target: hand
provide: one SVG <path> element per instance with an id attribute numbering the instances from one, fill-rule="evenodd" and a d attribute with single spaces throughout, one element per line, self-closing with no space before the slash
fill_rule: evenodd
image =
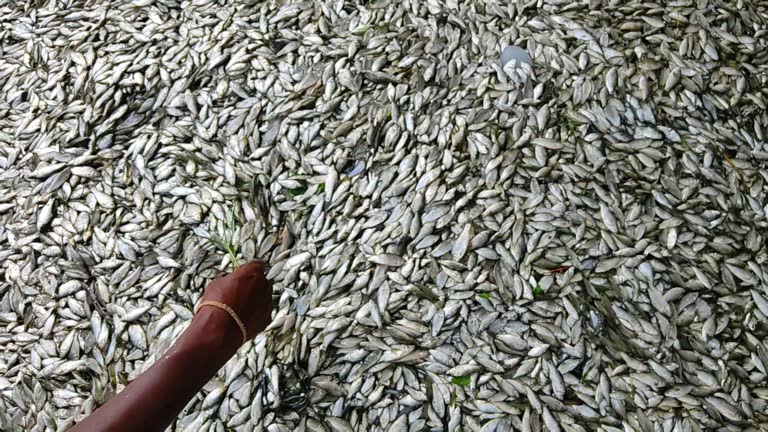
<path id="1" fill-rule="evenodd" d="M 271 321 L 272 303 L 272 288 L 265 276 L 265 264 L 260 261 L 253 261 L 238 268 L 233 272 L 223 277 L 217 278 L 209 284 L 201 301 L 215 301 L 223 303 L 232 308 L 245 325 L 247 332 L 247 339 L 251 339 L 267 327 Z M 234 328 L 237 337 L 241 339 L 241 333 L 235 322 L 227 312 L 207 305 L 198 312 L 211 313 L 216 309 L 216 316 L 231 321 L 231 325 L 226 328 Z"/>
<path id="2" fill-rule="evenodd" d="M 164 431 L 189 401 L 237 351 L 242 341 L 242 332 L 227 311 L 211 306 L 207 306 L 200 309 L 189 326 L 168 351 L 124 390 L 69 431 L 72 432 L 109 431 L 113 432 L 154 431 Z M 210 283 L 203 296 L 203 301 L 216 301 L 227 305 L 232 308 L 245 325 L 248 338 L 252 338 L 266 327 L 271 320 L 272 300 L 272 289 L 264 274 L 265 264 L 256 260 L 241 267 L 232 273 Z"/>

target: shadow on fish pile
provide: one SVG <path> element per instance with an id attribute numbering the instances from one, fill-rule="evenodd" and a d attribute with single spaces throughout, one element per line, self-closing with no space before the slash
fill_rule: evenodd
<path id="1" fill-rule="evenodd" d="M 0 324 L 0 430 L 62 430 L 109 398 L 170 345 L 191 317 L 193 306 L 212 277 L 256 256 L 270 260 L 279 306 L 268 334 L 246 345 L 180 416 L 174 430 L 364 431 L 449 430 L 650 431 L 745 430 L 765 426 L 768 395 L 768 255 L 766 251 L 768 93 L 768 5 L 761 1 L 587 2 L 328 1 L 232 2 L 153 0 L 57 3 L 44 1 L 0 3 Z M 534 62 L 522 79 L 509 80 L 498 56 L 509 44 L 524 48 Z"/>

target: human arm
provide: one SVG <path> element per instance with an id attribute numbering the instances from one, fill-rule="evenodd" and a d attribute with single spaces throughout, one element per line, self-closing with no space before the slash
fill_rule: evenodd
<path id="1" fill-rule="evenodd" d="M 242 333 L 237 323 L 226 311 L 216 307 L 207 306 L 199 309 L 189 326 L 169 350 L 153 365 L 132 382 L 121 392 L 72 428 L 69 432 L 84 432 L 163 431 L 194 396 L 235 353 L 242 343 Z M 271 287 L 265 277 L 263 263 L 257 261 L 244 265 L 225 277 L 214 280 L 205 291 L 202 301 L 214 301 L 230 306 L 245 325 L 248 340 L 252 338 L 266 327 L 271 319 Z"/>

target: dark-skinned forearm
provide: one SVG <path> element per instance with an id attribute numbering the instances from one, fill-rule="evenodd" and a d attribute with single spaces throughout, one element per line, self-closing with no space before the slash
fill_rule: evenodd
<path id="1" fill-rule="evenodd" d="M 164 431 L 188 402 L 216 373 L 234 354 L 241 341 L 240 331 L 226 312 L 211 307 L 201 309 L 187 329 L 172 347 L 154 364 L 121 392 L 81 422 L 73 427 L 69 432 L 83 432 Z"/>

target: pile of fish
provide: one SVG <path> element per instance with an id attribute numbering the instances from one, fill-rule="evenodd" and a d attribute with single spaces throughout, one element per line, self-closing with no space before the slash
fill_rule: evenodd
<path id="1" fill-rule="evenodd" d="M 245 345 L 179 417 L 172 430 L 207 431 L 510 431 L 743 431 L 768 427 L 768 414 L 768 3 L 754 0 L 592 1 L 321 0 L 315 1 L 44 0 L 0 3 L 0 424 L 1 430 L 62 431 L 103 403 L 162 354 L 187 325 L 208 281 L 255 257 L 268 260 L 275 289 L 274 322 L 264 334 Z M 508 67 L 499 57 L 511 45 L 531 58 Z"/>

